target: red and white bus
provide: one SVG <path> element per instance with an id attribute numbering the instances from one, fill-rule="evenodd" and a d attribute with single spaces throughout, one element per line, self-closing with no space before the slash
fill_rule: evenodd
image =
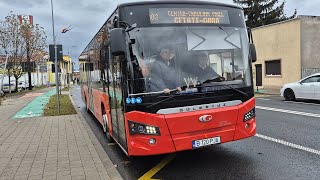
<path id="1" fill-rule="evenodd" d="M 140 2 L 120 4 L 97 33 L 79 57 L 81 61 L 80 76 L 82 96 L 88 111 L 91 111 L 101 124 L 108 140 L 116 142 L 128 156 L 143 156 L 169 153 L 200 148 L 214 144 L 230 142 L 247 138 L 256 135 L 255 103 L 252 76 L 252 64 L 256 59 L 255 49 L 250 39 L 250 31 L 246 28 L 243 10 L 237 6 L 210 2 L 188 1 L 155 1 L 153 2 Z M 204 63 L 200 64 L 201 57 Z"/>

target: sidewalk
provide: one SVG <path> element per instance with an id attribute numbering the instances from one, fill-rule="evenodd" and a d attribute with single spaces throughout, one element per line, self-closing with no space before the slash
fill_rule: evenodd
<path id="1" fill-rule="evenodd" d="M 0 180 L 5 179 L 91 179 L 122 179 L 116 168 L 115 168 L 105 152 L 81 114 L 51 117 L 42 117 L 15 119 L 10 118 L 29 103 L 37 97 L 23 97 L 4 100 L 0 108 Z M 39 93 L 49 92 L 52 88 L 39 91 Z"/>

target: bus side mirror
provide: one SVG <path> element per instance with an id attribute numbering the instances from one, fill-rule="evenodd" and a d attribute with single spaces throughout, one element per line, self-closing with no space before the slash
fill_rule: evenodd
<path id="1" fill-rule="evenodd" d="M 115 28 L 110 31 L 110 37 L 111 41 L 110 42 L 111 54 L 114 56 L 125 55 L 126 49 L 126 47 L 125 30 L 121 28 Z"/>
<path id="2" fill-rule="evenodd" d="M 250 43 L 250 56 L 252 63 L 256 62 L 257 60 L 256 49 L 254 44 Z"/>

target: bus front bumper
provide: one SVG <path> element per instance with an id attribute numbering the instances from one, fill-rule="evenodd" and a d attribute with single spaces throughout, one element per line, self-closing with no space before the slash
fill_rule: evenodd
<path id="1" fill-rule="evenodd" d="M 256 134 L 256 118 L 251 119 L 251 120 L 241 124 L 219 128 L 202 131 L 193 132 L 174 135 L 160 136 L 137 136 L 129 142 L 129 156 L 144 156 L 164 154 L 177 152 L 179 151 L 190 150 L 194 149 L 193 146 L 193 141 L 198 140 L 212 138 L 216 137 L 220 137 L 220 144 L 224 143 L 238 140 L 248 138 Z M 151 144 L 150 142 L 153 142 L 155 139 L 155 144 Z"/>

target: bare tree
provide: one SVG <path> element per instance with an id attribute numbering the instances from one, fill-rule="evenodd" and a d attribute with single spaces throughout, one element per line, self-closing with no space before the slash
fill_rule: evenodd
<path id="1" fill-rule="evenodd" d="M 21 26 L 22 30 L 22 34 L 24 41 L 25 39 L 26 53 L 26 61 L 30 63 L 32 61 L 38 61 L 41 59 L 39 58 L 35 58 L 35 56 L 37 56 L 39 52 L 43 52 L 44 50 L 47 46 L 46 40 L 47 36 L 46 35 L 43 27 L 42 27 L 38 24 L 32 25 L 34 24 L 22 24 Z M 32 72 L 28 72 L 29 86 L 29 90 L 32 90 L 31 73 Z"/>
<path id="2" fill-rule="evenodd" d="M 46 36 L 43 28 L 38 24 L 23 23 L 22 25 L 19 19 L 19 16 L 15 14 L 11 11 L 4 21 L 0 21 L 0 47 L 10 56 L 9 60 L 8 73 L 9 79 L 12 74 L 16 79 L 16 89 L 18 89 L 18 79 L 23 75 L 22 62 L 26 62 L 30 63 L 32 61 L 39 61 L 41 58 L 38 57 L 43 55 L 44 50 L 47 46 L 46 41 Z M 31 71 L 28 72 L 29 85 L 29 89 L 32 90 Z"/>
<path id="3" fill-rule="evenodd" d="M 10 12 L 10 14 L 9 15 L 5 17 L 4 21 L 0 21 L 0 46 L 4 51 L 9 56 L 7 69 L 7 73 L 9 80 L 9 88 L 11 91 L 11 82 L 10 80 L 11 76 L 14 76 L 16 80 L 16 91 L 18 88 L 18 80 L 22 75 L 22 69 L 21 64 L 25 56 L 26 52 L 25 45 L 25 41 L 23 37 L 22 36 L 20 23 L 17 15 Z"/>

